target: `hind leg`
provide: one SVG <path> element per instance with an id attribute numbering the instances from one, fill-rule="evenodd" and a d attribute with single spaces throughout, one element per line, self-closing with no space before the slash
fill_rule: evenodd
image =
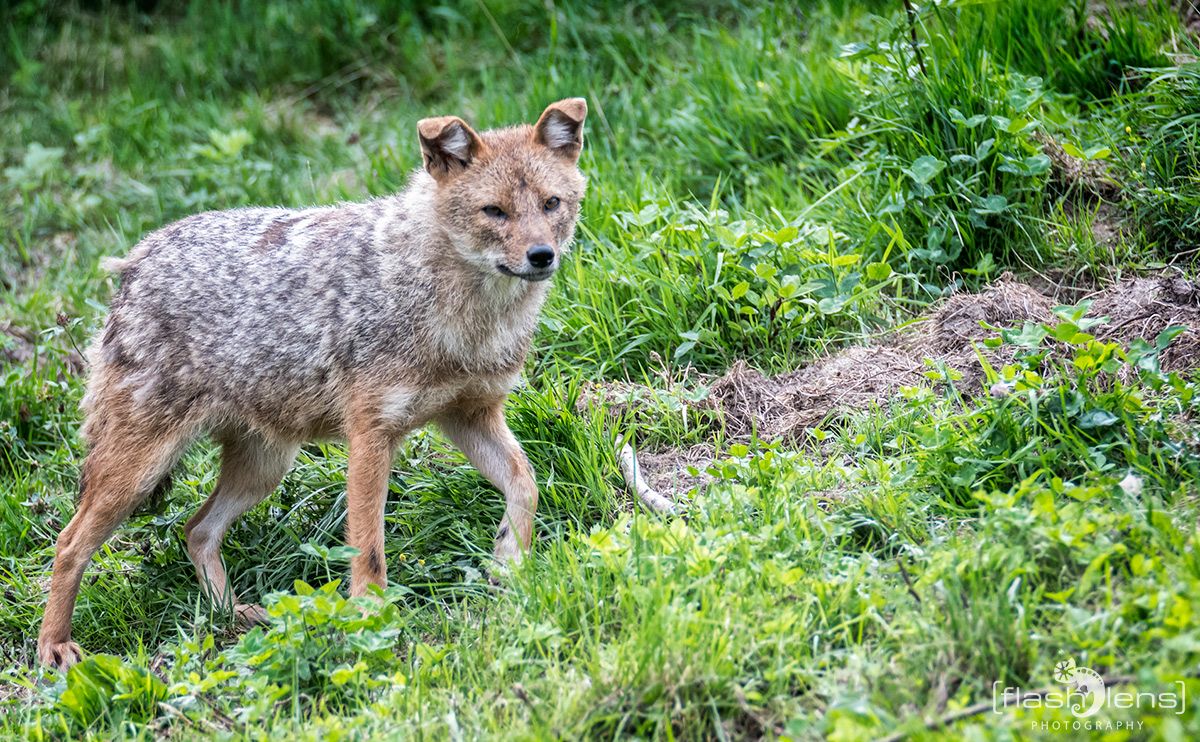
<path id="1" fill-rule="evenodd" d="M 228 582 L 220 551 L 224 535 L 235 520 L 270 494 L 279 483 L 290 467 L 298 449 L 296 445 L 270 443 L 257 434 L 243 432 L 219 436 L 222 446 L 222 466 L 216 488 L 200 509 L 185 526 L 188 553 L 195 567 L 201 587 L 213 602 L 232 609 L 243 623 L 255 623 L 266 619 L 260 606 L 239 604 Z"/>
<path id="2" fill-rule="evenodd" d="M 81 654 L 79 646 L 71 641 L 71 620 L 83 572 L 96 551 L 114 531 L 169 473 L 188 439 L 184 430 L 156 430 L 149 434 L 126 425 L 107 425 L 99 440 L 95 441 L 85 461 L 82 474 L 80 502 L 77 512 L 58 538 L 47 604 L 38 640 L 38 656 L 41 663 L 65 669 L 79 661 Z"/>

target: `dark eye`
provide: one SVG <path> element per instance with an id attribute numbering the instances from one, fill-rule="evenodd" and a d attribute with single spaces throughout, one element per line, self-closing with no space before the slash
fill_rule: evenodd
<path id="1" fill-rule="evenodd" d="M 490 205 L 483 207 L 482 211 L 490 217 L 497 218 L 505 218 L 506 214 L 500 207 L 493 205 Z"/>
<path id="2" fill-rule="evenodd" d="M 544 210 L 548 212 L 556 210 L 559 206 L 561 202 L 559 198 L 555 196 L 556 197 L 551 197 L 545 201 L 544 206 Z"/>

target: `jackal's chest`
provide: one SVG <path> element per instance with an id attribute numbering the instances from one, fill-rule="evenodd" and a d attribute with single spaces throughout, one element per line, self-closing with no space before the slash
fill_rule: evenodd
<path id="1" fill-rule="evenodd" d="M 501 399 L 509 393 L 518 381 L 518 373 L 481 376 L 446 381 L 442 383 L 414 384 L 408 383 L 397 384 L 386 389 L 379 395 L 377 413 L 381 421 L 397 428 L 410 428 L 422 425 L 453 410 L 466 410 Z"/>
<path id="2" fill-rule="evenodd" d="M 531 340 L 536 324 L 536 315 L 511 318 L 485 317 L 459 317 L 434 331 L 433 346 L 441 364 L 451 367 L 470 369 L 493 369 L 520 366 L 529 349 Z"/>

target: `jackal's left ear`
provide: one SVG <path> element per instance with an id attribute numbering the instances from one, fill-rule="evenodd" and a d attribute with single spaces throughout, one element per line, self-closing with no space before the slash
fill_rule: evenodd
<path id="1" fill-rule="evenodd" d="M 468 167 L 481 148 L 482 141 L 475 131 L 462 119 L 452 116 L 421 119 L 417 125 L 425 169 L 436 179 L 440 180 Z"/>
<path id="2" fill-rule="evenodd" d="M 572 160 L 577 160 L 582 149 L 584 123 L 587 113 L 587 104 L 585 98 L 570 98 L 551 104 L 542 114 L 534 129 L 535 141 L 548 147 L 556 153 Z"/>

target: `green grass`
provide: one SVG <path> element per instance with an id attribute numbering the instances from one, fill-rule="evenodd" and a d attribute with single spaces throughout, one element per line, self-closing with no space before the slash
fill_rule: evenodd
<path id="1" fill-rule="evenodd" d="M 1199 736 L 1200 560 L 1195 377 L 1158 373 L 1146 345 L 1119 349 L 1078 338 L 1062 323 L 1054 362 L 1032 331 L 1007 333 L 1018 360 L 991 373 L 1014 384 L 1009 396 L 965 396 L 943 377 L 785 442 L 729 440 L 718 414 L 701 407 L 708 378 L 740 360 L 775 374 L 908 321 L 951 292 L 984 286 L 1006 270 L 1088 279 L 1172 265 L 1194 277 L 1200 208 L 1197 46 L 1169 2 L 1093 4 L 1074 0 L 920 4 L 910 20 L 902 2 L 554 3 L 490 0 L 443 6 L 339 2 L 51 4 L 31 0 L 13 6 L 0 48 L 0 330 L 0 415 L 0 736 L 16 738 L 208 737 L 724 738 L 873 739 L 898 731 L 919 739 L 1060 737 L 1031 725 L 1075 720 L 1068 710 L 986 712 L 931 732 L 924 723 L 992 698 L 992 684 L 1045 687 L 1064 656 L 1151 693 L 1187 684 L 1187 711 L 1104 709 L 1095 721 L 1141 723 L 1112 737 L 1182 739 Z M 204 441 L 190 450 L 170 492 L 119 529 L 85 574 L 74 637 L 96 656 L 65 678 L 35 667 L 34 647 L 56 535 L 73 511 L 80 450 L 77 406 L 85 382 L 75 353 L 98 326 L 114 286 L 97 265 L 168 221 L 211 208 L 356 200 L 397 190 L 417 165 L 416 119 L 458 113 L 482 128 L 532 119 L 552 99 L 585 94 L 591 107 L 583 167 L 591 181 L 576 246 L 556 285 L 508 419 L 536 469 L 542 497 L 534 554 L 493 587 L 486 576 L 501 499 L 436 432 L 417 433 L 396 458 L 385 525 L 390 588 L 370 611 L 342 597 L 345 451 L 339 444 L 308 445 L 276 493 L 232 528 L 224 552 L 236 590 L 269 606 L 273 623 L 243 635 L 200 596 L 182 541 L 182 525 L 216 481 L 216 451 Z M 614 443 L 628 435 L 642 447 L 713 445 L 712 485 L 688 504 L 686 518 L 657 517 L 632 504 L 616 470 Z M 1107 170 L 1104 196 L 1063 174 L 1042 149 L 1049 138 Z M 589 399 L 590 383 L 642 383 L 642 401 L 621 414 Z M 1092 222 L 1120 217 L 1115 243 L 1103 242 Z"/>

